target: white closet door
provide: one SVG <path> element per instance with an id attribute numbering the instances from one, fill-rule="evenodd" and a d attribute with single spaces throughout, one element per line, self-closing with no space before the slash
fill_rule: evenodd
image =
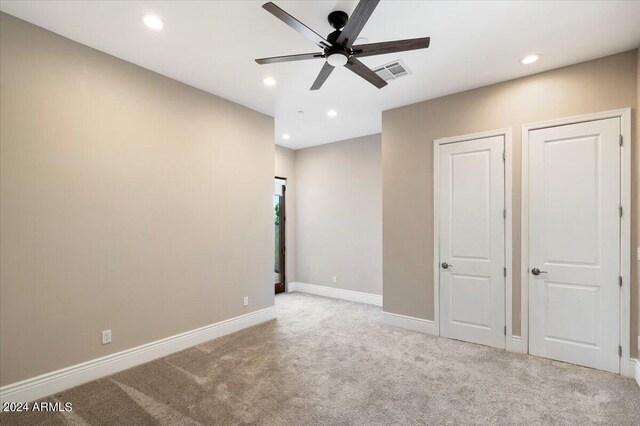
<path id="1" fill-rule="evenodd" d="M 440 309 L 440 332 L 443 336 L 501 348 L 505 348 L 505 291 L 504 262 L 505 258 L 504 201 L 504 136 L 498 136 L 442 145 L 439 149 L 439 213 Z"/>
<path id="2" fill-rule="evenodd" d="M 620 272 L 620 149 L 619 144 L 620 118 L 613 118 L 530 131 L 529 138 L 529 325 L 531 354 L 619 373 L 619 313 L 620 289 L 618 280 Z"/>

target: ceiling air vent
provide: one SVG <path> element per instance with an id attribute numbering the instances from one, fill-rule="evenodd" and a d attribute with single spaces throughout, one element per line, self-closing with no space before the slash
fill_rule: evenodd
<path id="1" fill-rule="evenodd" d="M 409 74 L 409 70 L 403 62 L 399 60 L 397 60 L 390 63 L 381 66 L 374 69 L 374 72 L 379 76 L 386 81 L 393 80 Z"/>

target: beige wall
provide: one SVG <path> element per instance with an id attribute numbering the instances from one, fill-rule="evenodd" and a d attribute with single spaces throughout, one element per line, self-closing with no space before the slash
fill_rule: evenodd
<path id="1" fill-rule="evenodd" d="M 381 135 L 377 134 L 304 149 L 296 151 L 296 217 L 297 223 L 296 238 L 297 242 L 296 253 L 297 268 L 296 281 L 382 295 L 382 187 L 381 164 Z M 332 276 L 337 276 L 337 283 L 332 282 Z"/>
<path id="2" fill-rule="evenodd" d="M 635 108 L 637 100 L 637 67 L 636 50 L 515 80 L 489 86 L 383 112 L 382 119 L 383 207 L 383 232 L 384 310 L 425 319 L 434 319 L 433 280 L 433 205 L 432 144 L 434 139 L 507 127 L 513 128 L 514 143 L 513 158 L 514 179 L 513 210 L 514 225 L 513 240 L 514 254 L 513 271 L 520 271 L 520 165 L 521 125 L 527 123 L 627 107 Z M 515 335 L 520 333 L 520 290 L 519 273 L 514 275 L 513 311 Z M 638 218 L 638 181 L 637 170 L 639 150 L 635 149 L 633 154 L 636 167 L 633 217 Z M 633 315 L 632 336 L 637 336 L 637 295 L 632 302 Z M 635 239 L 632 247 L 637 247 L 638 227 L 637 218 L 632 232 Z M 636 295 L 637 271 L 632 283 Z M 632 338 L 632 352 L 636 346 L 635 338 Z"/>
<path id="3" fill-rule="evenodd" d="M 286 189 L 286 208 L 285 235 L 286 249 L 285 278 L 287 283 L 295 281 L 296 273 L 296 236 L 295 232 L 296 226 L 296 192 L 295 165 L 296 151 L 291 149 L 276 145 L 275 148 L 275 176 L 286 178 L 287 182 Z"/>
<path id="4" fill-rule="evenodd" d="M 4 385 L 273 305 L 273 246 L 272 203 L 274 166 L 273 119 L 164 77 L 3 14 L 0 18 L 0 207 L 0 377 Z M 107 328 L 113 331 L 113 343 L 102 346 L 99 333 Z M 244 295 L 250 297 L 250 307 L 242 308 Z"/>

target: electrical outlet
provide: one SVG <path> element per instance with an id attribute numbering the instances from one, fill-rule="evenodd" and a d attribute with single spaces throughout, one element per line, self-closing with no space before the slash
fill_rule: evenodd
<path id="1" fill-rule="evenodd" d="M 249 305 L 249 297 L 247 296 L 245 296 L 243 302 L 243 306 L 245 306 L 245 307 Z"/>
<path id="2" fill-rule="evenodd" d="M 332 278 L 332 282 L 335 283 L 337 282 L 337 276 L 333 276 Z"/>
<path id="3" fill-rule="evenodd" d="M 110 343 L 112 338 L 112 333 L 110 329 L 108 330 L 106 330 L 102 331 L 102 345 Z"/>

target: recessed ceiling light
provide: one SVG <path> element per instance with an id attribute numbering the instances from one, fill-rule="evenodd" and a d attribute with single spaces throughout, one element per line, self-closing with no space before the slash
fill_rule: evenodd
<path id="1" fill-rule="evenodd" d="M 302 110 L 298 110 L 297 113 L 299 114 L 303 114 L 306 113 Z"/>
<path id="2" fill-rule="evenodd" d="M 358 37 L 355 42 L 356 45 L 363 44 L 365 44 L 369 42 L 368 38 L 366 37 Z"/>
<path id="3" fill-rule="evenodd" d="M 163 21 L 155 15 L 147 14 L 142 17 L 142 19 L 144 23 L 147 27 L 151 29 L 158 30 L 162 29 L 164 25 Z"/>
<path id="4" fill-rule="evenodd" d="M 332 109 L 327 112 L 327 116 L 331 117 L 335 117 L 337 116 L 337 112 L 333 109 Z"/>
<path id="5" fill-rule="evenodd" d="M 264 77 L 263 83 L 267 86 L 274 86 L 276 83 L 275 79 L 274 79 L 271 77 L 266 77 L 265 79 Z"/>
<path id="6" fill-rule="evenodd" d="M 284 140 L 288 140 L 290 139 L 290 135 L 285 133 L 285 134 L 282 135 L 282 139 Z"/>
<path id="7" fill-rule="evenodd" d="M 520 62 L 523 64 L 531 64 L 537 61 L 540 57 L 540 55 L 538 54 L 532 54 L 522 58 Z"/>

